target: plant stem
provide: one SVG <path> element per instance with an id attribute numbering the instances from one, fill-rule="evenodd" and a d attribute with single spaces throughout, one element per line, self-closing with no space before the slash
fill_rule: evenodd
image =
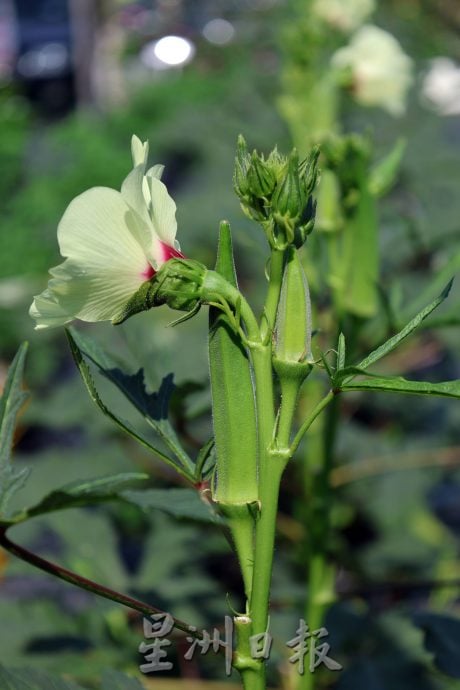
<path id="1" fill-rule="evenodd" d="M 305 619 L 311 631 L 316 630 L 322 626 L 326 611 L 334 599 L 334 590 L 335 568 L 328 560 L 328 546 L 330 539 L 330 476 L 333 460 L 338 418 L 338 397 L 333 396 L 322 427 L 322 442 L 317 450 L 320 457 L 315 459 L 319 470 L 311 485 L 311 476 L 306 477 L 309 487 L 311 504 L 309 510 L 310 536 L 308 570 L 308 594 L 305 613 Z M 313 690 L 315 683 L 314 674 L 310 673 L 299 677 L 298 690 Z M 311 463 L 305 463 L 308 467 L 308 474 L 311 474 Z M 322 404 L 320 403 L 314 411 Z"/>
<path id="2" fill-rule="evenodd" d="M 238 636 L 237 657 L 248 656 L 247 636 L 263 633 L 267 630 L 269 600 L 280 480 L 285 463 L 281 461 L 279 455 L 274 455 L 271 449 L 275 427 L 275 406 L 273 380 L 271 334 L 274 328 L 283 274 L 284 252 L 273 250 L 270 268 L 270 278 L 261 329 L 257 328 L 257 339 L 250 319 L 246 318 L 246 304 L 241 302 L 241 314 L 246 324 L 254 374 L 257 419 L 259 474 L 259 517 L 256 523 L 254 555 L 254 566 L 251 593 L 249 604 L 249 624 L 245 631 L 240 630 Z M 241 674 L 245 690 L 265 690 L 266 686 L 264 660 L 258 659 L 246 664 L 237 664 Z"/>
<path id="3" fill-rule="evenodd" d="M 267 629 L 270 588 L 274 550 L 276 521 L 280 481 L 284 466 L 279 457 L 268 454 L 266 458 L 265 467 L 261 468 L 260 479 L 260 500 L 261 506 L 259 519 L 256 525 L 256 539 L 252 597 L 250 609 L 253 621 L 254 634 L 261 634 Z"/>
<path id="4" fill-rule="evenodd" d="M 237 649 L 233 663 L 233 665 L 240 673 L 242 679 L 244 690 L 265 690 L 265 666 L 262 659 L 255 659 L 252 657 L 250 640 L 252 633 L 252 621 L 250 617 L 246 616 L 239 616 L 234 618 L 235 629 L 237 636 Z"/>
<path id="5" fill-rule="evenodd" d="M 326 396 L 321 400 L 301 426 L 292 443 L 290 449 L 290 456 L 294 455 L 305 433 L 320 414 L 334 399 L 336 395 L 335 391 L 330 390 Z"/>
<path id="6" fill-rule="evenodd" d="M 153 606 L 113 590 L 81 576 L 69 570 L 51 562 L 22 547 L 9 539 L 6 534 L 8 528 L 0 527 L 0 546 L 20 559 L 36 567 L 41 570 L 69 583 L 104 598 L 121 604 L 139 612 L 147 616 L 154 614 L 161 614 L 166 615 L 165 612 Z M 201 640 L 203 632 L 190 630 L 189 625 L 178 619 L 174 619 L 174 627 Z"/>

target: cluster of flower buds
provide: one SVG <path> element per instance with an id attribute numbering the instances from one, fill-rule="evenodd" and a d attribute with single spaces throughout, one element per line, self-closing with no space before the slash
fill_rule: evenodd
<path id="1" fill-rule="evenodd" d="M 275 148 L 267 158 L 254 151 L 250 155 L 244 138 L 239 136 L 234 175 L 234 188 L 240 200 L 243 211 L 250 218 L 259 222 L 263 227 L 270 245 L 277 249 L 283 249 L 290 245 L 302 246 L 314 226 L 315 208 L 313 193 L 317 182 L 319 149 L 315 147 L 305 159 L 299 162 L 298 152 L 294 149 L 288 157 L 281 156 Z"/>

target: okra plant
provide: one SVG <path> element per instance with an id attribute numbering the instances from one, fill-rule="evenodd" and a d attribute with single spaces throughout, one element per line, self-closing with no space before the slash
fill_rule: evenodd
<path id="1" fill-rule="evenodd" d="M 53 269 L 47 289 L 34 299 L 30 312 L 39 329 L 62 326 L 75 319 L 88 322 L 111 321 L 115 326 L 137 313 L 162 305 L 184 313 L 174 322 L 177 327 L 206 306 L 209 310 L 209 358 L 213 435 L 192 458 L 168 419 L 167 406 L 170 393 L 167 378 L 157 393 L 147 392 L 141 372 L 133 375 L 124 371 L 84 333 L 71 327 L 66 330 L 72 353 L 92 400 L 114 423 L 175 470 L 196 491 L 215 526 L 228 532 L 239 564 L 246 602 L 244 610 L 233 612 L 235 641 L 232 663 L 246 690 L 266 690 L 266 659 L 255 653 L 253 643 L 269 630 L 271 572 L 275 546 L 278 494 L 283 473 L 316 419 L 342 395 L 355 390 L 460 397 L 460 380 L 432 383 L 380 376 L 372 366 L 393 350 L 447 297 L 449 287 L 386 341 L 359 361 L 348 360 L 344 335 L 340 332 L 332 353 L 321 351 L 312 317 L 306 259 L 315 221 L 316 195 L 322 184 L 318 164 L 319 150 L 315 147 L 302 159 L 295 150 L 285 157 L 276 148 L 267 156 L 249 151 L 242 136 L 238 141 L 233 184 L 244 214 L 254 221 L 254 232 L 264 232 L 267 244 L 266 293 L 262 314 L 256 314 L 238 285 L 229 223 L 221 221 L 214 269 L 184 255 L 176 239 L 175 204 L 161 180 L 162 166 L 147 167 L 148 144 L 132 137 L 133 168 L 118 192 L 104 187 L 88 190 L 71 202 L 58 227 L 58 242 L 65 262 Z M 12 513 L 8 508 L 9 499 L 28 477 L 15 469 L 10 457 L 15 418 L 26 397 L 21 385 L 26 346 L 22 347 L 13 362 L 0 406 L 0 544 L 20 558 L 72 584 L 149 615 L 159 609 L 83 578 L 26 550 L 6 536 L 9 528 L 40 514 L 110 500 L 127 500 L 149 488 L 148 476 L 137 473 L 114 476 L 63 487 L 43 498 L 38 504 Z M 101 398 L 92 377 L 90 365 L 115 384 L 151 426 L 163 445 L 159 447 L 108 408 Z M 328 385 L 305 418 L 299 415 L 298 401 L 305 382 L 313 373 Z M 347 280 L 338 289 L 336 297 L 347 301 Z M 177 629 L 189 632 L 187 624 L 175 618 Z"/>

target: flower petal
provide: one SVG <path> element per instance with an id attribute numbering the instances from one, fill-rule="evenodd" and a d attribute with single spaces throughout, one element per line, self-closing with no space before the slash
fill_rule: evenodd
<path id="1" fill-rule="evenodd" d="M 64 325 L 73 319 L 73 315 L 69 315 L 62 306 L 58 304 L 52 292 L 48 288 L 42 293 L 35 297 L 28 314 L 37 322 L 35 327 L 37 330 L 49 327 L 54 327 Z"/>
<path id="2" fill-rule="evenodd" d="M 146 177 L 153 177 L 159 179 L 160 181 L 164 170 L 165 165 L 159 164 L 155 164 L 155 165 L 148 169 L 146 173 L 145 174 Z"/>
<path id="3" fill-rule="evenodd" d="M 176 211 L 176 204 L 169 194 L 165 185 L 157 178 L 151 177 L 149 180 L 152 203 L 152 220 L 154 229 L 160 240 L 171 247 L 175 246 L 175 238 L 177 230 L 177 222 L 175 217 Z"/>
<path id="4" fill-rule="evenodd" d="M 74 199 L 67 208 L 58 226 L 58 238 L 61 254 L 84 266 L 102 268 L 115 265 L 121 272 L 140 272 L 145 269 L 146 258 L 143 246 L 151 241 L 151 234 L 148 228 L 143 226 L 119 192 L 106 187 L 96 187 L 85 192 Z"/>
<path id="5" fill-rule="evenodd" d="M 37 328 L 63 324 L 75 317 L 87 321 L 109 320 L 116 315 L 148 277 L 151 267 L 142 244 L 143 238 L 151 247 L 152 235 L 145 226 L 140 225 L 137 218 L 120 193 L 108 188 L 94 188 L 77 197 L 68 207 L 58 227 L 58 237 L 61 253 L 67 258 L 65 262 L 50 271 L 52 277 L 46 290 L 34 300 L 30 314 L 37 319 Z"/>
<path id="6" fill-rule="evenodd" d="M 131 150 L 133 163 L 133 167 L 137 167 L 139 165 L 144 165 L 144 170 L 147 161 L 149 149 L 149 145 L 148 141 L 143 142 L 135 135 L 133 135 L 131 141 Z"/>
<path id="7" fill-rule="evenodd" d="M 121 187 L 121 194 L 127 203 L 139 216 L 145 224 L 150 225 L 150 216 L 149 212 L 150 200 L 150 191 L 145 183 L 144 172 L 145 166 L 141 164 L 133 169 L 124 180 Z"/>

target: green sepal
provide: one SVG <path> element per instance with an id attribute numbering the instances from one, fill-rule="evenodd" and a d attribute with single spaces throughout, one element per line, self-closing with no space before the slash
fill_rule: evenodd
<path id="1" fill-rule="evenodd" d="M 346 353 L 346 345 L 344 333 L 340 332 L 338 339 L 337 352 L 337 356 L 336 369 L 337 371 L 341 370 L 345 367 Z"/>
<path id="2" fill-rule="evenodd" d="M 268 197 L 274 190 L 276 183 L 276 178 L 273 172 L 267 163 L 254 151 L 251 157 L 251 164 L 248 171 L 247 178 L 250 192 L 257 197 Z"/>
<path id="3" fill-rule="evenodd" d="M 247 199 L 248 197 L 249 187 L 247 177 L 248 171 L 251 161 L 251 160 L 244 137 L 240 134 L 238 137 L 237 146 L 237 154 L 235 160 L 235 165 L 233 179 L 234 188 L 237 195 L 241 198 Z"/>
<path id="4" fill-rule="evenodd" d="M 141 287 L 140 287 L 123 308 L 111 321 L 113 325 L 118 325 L 122 323 L 130 317 L 141 312 L 148 310 L 154 306 L 155 285 L 153 279 L 142 283 Z"/>
<path id="5" fill-rule="evenodd" d="M 301 384 L 308 376 L 312 370 L 313 364 L 309 362 L 291 362 L 280 360 L 275 356 L 272 361 L 274 369 L 279 379 L 296 380 Z"/>
<path id="6" fill-rule="evenodd" d="M 193 312 L 190 317 L 197 312 L 202 296 L 201 292 L 207 268 L 197 260 L 174 258 L 167 261 L 159 270 L 151 280 L 144 282 L 124 307 L 120 313 L 116 315 L 112 321 L 114 325 L 120 324 L 132 315 L 166 304 L 172 309 Z"/>
<path id="7" fill-rule="evenodd" d="M 294 148 L 289 157 L 286 173 L 283 179 L 277 187 L 273 195 L 272 202 L 272 206 L 276 219 L 298 219 L 302 213 L 305 197 L 301 192 L 301 188 L 299 172 L 299 162 L 297 150 Z"/>

